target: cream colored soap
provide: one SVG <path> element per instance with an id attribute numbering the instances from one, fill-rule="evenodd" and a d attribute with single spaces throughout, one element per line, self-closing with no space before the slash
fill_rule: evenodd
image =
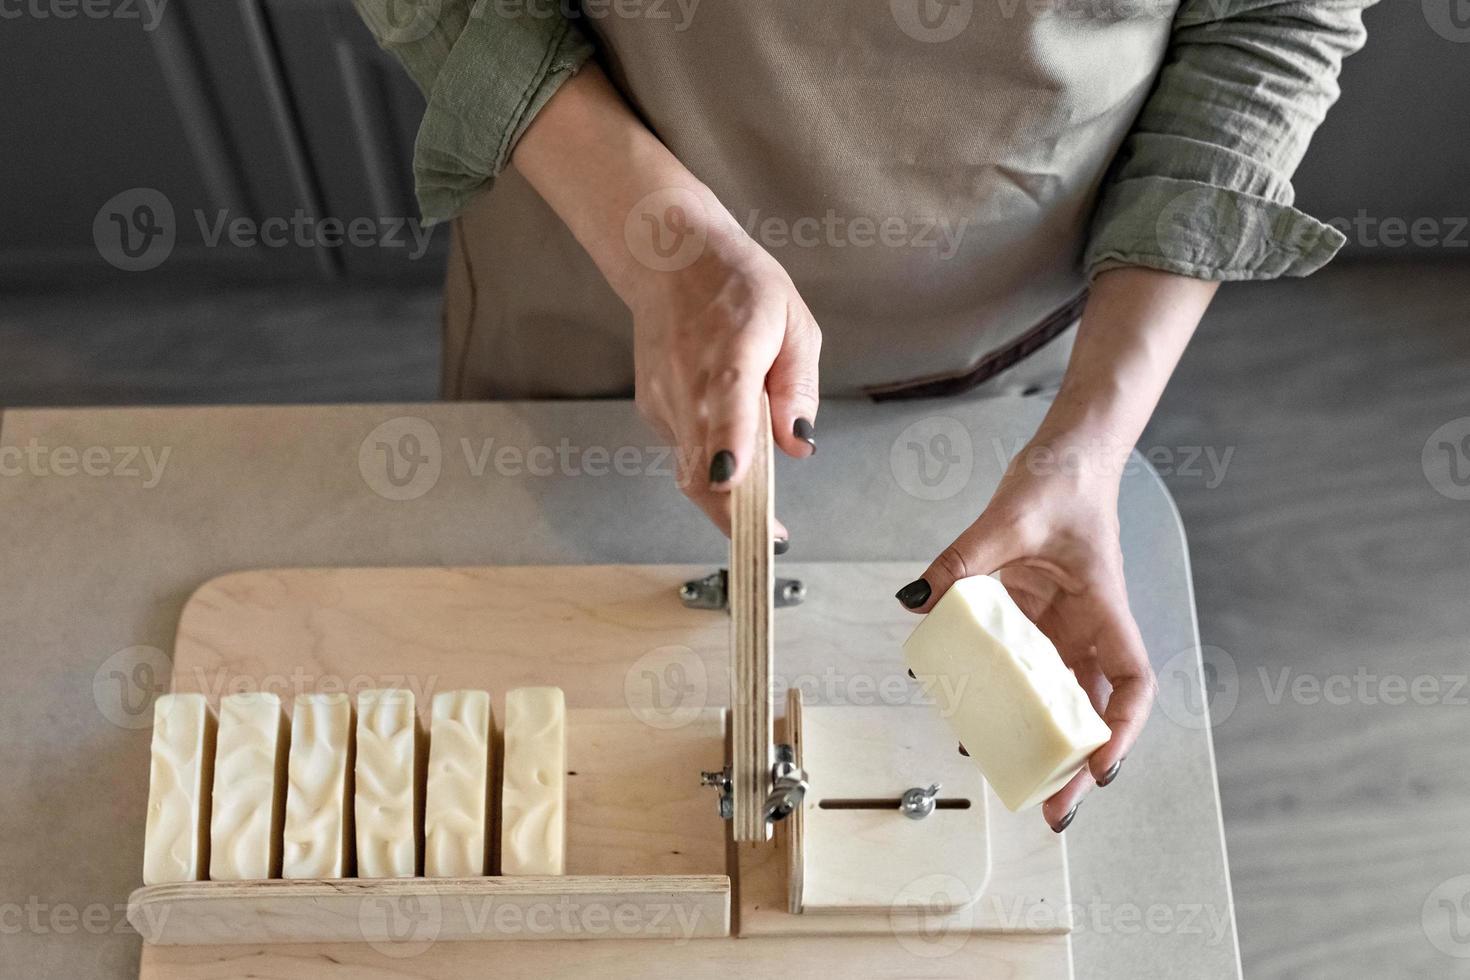
<path id="1" fill-rule="evenodd" d="M 298 695 L 293 702 L 289 756 L 287 802 L 282 844 L 282 877 L 289 879 L 333 879 L 347 877 L 352 845 L 351 835 L 352 787 L 350 762 L 353 728 L 353 705 L 347 693 Z"/>
<path id="2" fill-rule="evenodd" d="M 907 663 L 916 676 L 927 682 L 940 710 L 1003 803 L 1013 812 L 1040 804 L 1067 783 L 1080 769 L 1092 752 L 1110 739 L 1111 733 L 1050 640 L 1023 613 L 996 578 L 979 575 L 954 583 L 903 645 Z"/>
<path id="3" fill-rule="evenodd" d="M 255 880 L 279 877 L 281 865 L 280 845 L 286 788 L 285 769 L 288 739 L 285 717 L 278 695 L 265 692 L 251 692 L 227 696 L 221 700 L 212 797 L 210 867 L 210 880 Z"/>
<path id="4" fill-rule="evenodd" d="M 436 693 L 432 701 L 429 759 L 426 783 L 424 872 L 427 877 L 472 877 L 487 874 L 487 828 L 489 812 L 491 706 L 488 692 L 465 690 Z"/>
<path id="5" fill-rule="evenodd" d="M 355 810 L 358 878 L 414 877 L 418 868 L 418 843 L 416 821 L 419 806 L 417 771 L 419 732 L 414 694 L 407 689 L 365 690 L 358 695 L 355 776 Z"/>
<path id="6" fill-rule="evenodd" d="M 506 875 L 562 875 L 565 865 L 566 796 L 565 791 L 566 766 L 565 701 L 562 689 L 554 687 L 515 688 L 507 693 L 504 739 L 501 845 L 501 872 Z"/>
<path id="7" fill-rule="evenodd" d="M 209 847 L 209 802 L 216 736 L 216 721 L 203 694 L 169 694 L 159 697 L 154 705 L 148 808 L 146 820 L 143 880 L 146 885 L 203 880 L 206 876 Z"/>

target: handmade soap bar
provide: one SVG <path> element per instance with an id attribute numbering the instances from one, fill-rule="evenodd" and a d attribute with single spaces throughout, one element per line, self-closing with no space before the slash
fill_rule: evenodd
<path id="1" fill-rule="evenodd" d="M 264 691 L 229 695 L 221 700 L 212 798 L 210 880 L 252 880 L 279 877 L 281 865 L 280 845 L 286 788 L 285 772 L 288 734 L 279 696 Z"/>
<path id="2" fill-rule="evenodd" d="M 297 695 L 293 705 L 289 754 L 287 803 L 283 836 L 283 877 L 289 879 L 332 879 L 347 877 L 351 856 L 350 819 L 352 801 L 350 759 L 353 722 L 352 702 L 346 693 Z"/>
<path id="3" fill-rule="evenodd" d="M 438 693 L 433 697 L 425 812 L 425 876 L 430 877 L 470 877 L 486 875 L 488 854 L 486 837 L 489 811 L 491 706 L 488 692 L 465 690 Z"/>
<path id="4" fill-rule="evenodd" d="M 419 729 L 413 691 L 396 689 L 362 691 L 358 696 L 355 777 L 355 810 L 358 878 L 414 877 L 418 872 L 418 848 L 416 818 L 419 805 L 417 771 Z"/>
<path id="5" fill-rule="evenodd" d="M 506 875 L 559 875 L 565 872 L 565 778 L 566 774 L 565 701 L 562 689 L 553 687 L 516 688 L 507 693 L 504 744 L 501 844 L 501 872 Z"/>
<path id="6" fill-rule="evenodd" d="M 1109 741 L 1110 731 L 1049 639 L 1023 613 L 996 578 L 979 576 L 956 581 L 913 632 L 903 647 L 909 668 L 930 687 L 939 709 L 1004 804 L 1013 811 L 1037 805 L 1057 791 L 1077 773 L 1092 751 Z"/>
<path id="7" fill-rule="evenodd" d="M 154 706 L 148 810 L 146 820 L 143 881 L 147 885 L 202 880 L 206 877 L 209 836 L 209 798 L 215 749 L 216 722 L 203 694 L 166 694 L 157 699 Z"/>

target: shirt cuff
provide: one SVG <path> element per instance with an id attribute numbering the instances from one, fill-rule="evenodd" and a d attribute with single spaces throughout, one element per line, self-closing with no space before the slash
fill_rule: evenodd
<path id="1" fill-rule="evenodd" d="M 426 226 L 455 217 L 478 192 L 488 189 L 508 162 L 516 142 L 545 102 L 592 56 L 593 46 L 564 18 L 539 18 L 526 14 L 511 18 L 482 13 L 470 18 L 435 79 L 415 144 L 413 167 L 419 204 Z"/>
<path id="2" fill-rule="evenodd" d="M 1089 279 L 1108 269 L 1126 266 L 1145 266 L 1205 280 L 1220 281 L 1262 280 L 1311 274 L 1329 262 L 1346 241 L 1343 233 L 1282 202 L 1244 190 L 1235 190 L 1199 182 L 1159 176 L 1124 179 L 1108 187 L 1095 215 L 1085 261 Z"/>

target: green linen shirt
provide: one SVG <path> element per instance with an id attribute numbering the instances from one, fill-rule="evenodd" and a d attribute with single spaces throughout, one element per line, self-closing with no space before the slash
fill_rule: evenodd
<path id="1" fill-rule="evenodd" d="M 1317 127 L 1339 95 L 1337 80 L 1342 61 L 1366 41 L 1361 12 L 1377 0 L 1182 0 L 1173 21 L 1170 45 L 1151 94 L 1112 163 L 1094 215 L 1084 262 L 1090 276 L 1117 266 L 1147 266 L 1202 279 L 1232 281 L 1307 275 L 1326 264 L 1345 242 L 1341 232 L 1293 208 L 1292 177 Z M 594 53 L 593 44 L 556 3 L 545 0 L 354 0 L 379 44 L 396 56 L 426 96 L 427 105 L 415 146 L 413 167 L 418 199 L 427 222 L 453 218 L 506 167 L 516 141 L 542 106 Z"/>

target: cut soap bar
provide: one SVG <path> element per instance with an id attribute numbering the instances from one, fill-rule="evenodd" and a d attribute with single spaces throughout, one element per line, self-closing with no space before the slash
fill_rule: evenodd
<path id="1" fill-rule="evenodd" d="M 353 711 L 350 697 L 343 693 L 297 695 L 293 706 L 288 769 L 289 782 L 283 840 L 283 877 L 289 879 L 331 879 L 347 877 L 351 851 L 350 820 L 352 801 L 349 761 L 352 742 Z"/>
<path id="2" fill-rule="evenodd" d="M 210 876 L 212 880 L 256 880 L 280 876 L 280 842 L 284 810 L 287 731 L 279 696 L 265 691 L 230 695 L 221 700 L 212 798 Z"/>
<path id="3" fill-rule="evenodd" d="M 958 580 L 912 633 L 903 648 L 910 670 L 931 685 L 936 704 L 1003 803 L 1013 812 L 1039 804 L 1065 785 L 1080 769 L 1091 753 L 1110 739 L 1111 731 L 1097 714 L 1087 696 L 1050 641 L 1015 604 L 999 580 L 985 575 Z"/>
<path id="4" fill-rule="evenodd" d="M 355 776 L 355 807 L 358 878 L 414 877 L 417 873 L 418 843 L 416 831 L 417 795 L 418 724 L 413 693 L 407 689 L 367 690 L 358 695 Z"/>
<path id="5" fill-rule="evenodd" d="M 488 692 L 470 690 L 441 692 L 433 697 L 425 813 L 425 877 L 472 877 L 486 874 L 488 853 L 486 845 L 490 752 L 491 707 Z"/>
<path id="6" fill-rule="evenodd" d="M 503 875 L 562 875 L 565 863 L 565 782 L 566 770 L 565 701 L 562 689 L 554 687 L 513 688 L 506 696 L 501 842 L 501 870 Z"/>
<path id="7" fill-rule="evenodd" d="M 202 880 L 206 877 L 209 834 L 209 800 L 216 733 L 214 716 L 202 694 L 167 694 L 157 698 L 154 708 L 148 807 L 146 821 L 143 881 L 147 885 Z"/>

